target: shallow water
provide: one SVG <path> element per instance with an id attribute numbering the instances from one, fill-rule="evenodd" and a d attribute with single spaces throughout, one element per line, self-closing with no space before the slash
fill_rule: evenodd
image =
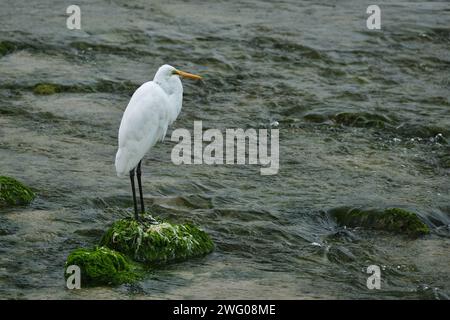
<path id="1" fill-rule="evenodd" d="M 0 298 L 75 299 L 226 298 L 395 298 L 446 299 L 450 296 L 450 165 L 449 24 L 450 4 L 446 2 L 389 2 L 382 4 L 382 31 L 367 31 L 365 10 L 370 3 L 347 1 L 285 1 L 278 3 L 256 0 L 242 2 L 112 1 L 79 1 L 82 13 L 82 31 L 68 30 L 65 26 L 65 7 L 54 0 L 41 1 L 30 6 L 28 1 L 0 1 L 0 42 L 10 45 L 0 56 L 0 175 L 14 176 L 38 191 L 39 196 L 29 207 L 4 210 L 0 213 Z M 193 221 L 212 235 L 217 247 L 213 254 L 156 270 L 138 284 L 67 291 L 63 275 L 65 259 L 73 248 L 93 246 L 112 222 L 124 216 L 123 207 L 131 214 L 131 200 L 128 179 L 117 179 L 113 164 L 121 115 L 134 89 L 152 78 L 156 69 L 165 62 L 205 77 L 201 83 L 185 82 L 183 111 L 172 127 L 192 129 L 194 120 L 203 120 L 203 128 L 266 128 L 278 120 L 280 132 L 280 172 L 274 176 L 260 176 L 258 166 L 223 166 L 189 165 L 176 166 L 170 162 L 171 139 L 156 146 L 144 160 L 144 187 L 146 204 L 156 215 L 176 222 Z M 432 229 L 431 235 L 414 240 L 400 235 L 338 227 L 326 212 L 338 206 L 401 207 L 417 213 Z M 367 290 L 365 269 L 371 264 L 382 266 L 382 290 Z M 33 94 L 34 85 L 48 82 L 65 86 L 66 91 L 45 97 Z"/>

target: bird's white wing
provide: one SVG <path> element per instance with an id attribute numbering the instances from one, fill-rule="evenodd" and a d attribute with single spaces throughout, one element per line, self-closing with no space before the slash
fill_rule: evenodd
<path id="1" fill-rule="evenodd" d="M 168 97 L 164 90 L 157 84 L 152 81 L 145 83 L 136 90 L 131 99 L 124 113 L 119 130 L 119 147 L 116 156 L 115 166 L 118 176 L 123 176 L 129 173 L 129 171 L 136 167 L 139 162 L 150 149 L 153 146 L 165 136 L 169 123 L 168 107 L 169 101 Z"/>

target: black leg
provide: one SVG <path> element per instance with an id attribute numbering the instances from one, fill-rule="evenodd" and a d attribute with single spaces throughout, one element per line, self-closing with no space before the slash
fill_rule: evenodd
<path id="1" fill-rule="evenodd" d="M 130 177 L 132 190 L 133 196 L 134 207 L 135 219 L 139 221 L 139 217 L 138 213 L 137 204 L 135 188 L 134 178 L 135 174 L 135 170 L 134 169 L 130 171 Z"/>
<path id="2" fill-rule="evenodd" d="M 137 167 L 136 173 L 137 175 L 138 184 L 140 197 L 141 211 L 144 215 L 145 211 L 144 204 L 142 187 L 141 178 L 142 173 L 141 170 L 141 162 L 143 161 L 140 161 Z"/>

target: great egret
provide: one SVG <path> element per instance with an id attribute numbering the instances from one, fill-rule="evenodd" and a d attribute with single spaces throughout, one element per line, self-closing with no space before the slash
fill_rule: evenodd
<path id="1" fill-rule="evenodd" d="M 200 76 L 181 71 L 169 65 L 163 65 L 158 70 L 155 75 L 153 80 L 142 84 L 133 94 L 122 117 L 118 137 L 118 150 L 116 155 L 115 164 L 117 175 L 122 177 L 129 173 L 134 203 L 134 211 L 136 220 L 140 220 L 138 212 L 134 178 L 136 173 L 139 190 L 141 208 L 141 212 L 145 213 L 142 189 L 141 178 L 141 162 L 146 153 L 159 141 L 163 140 L 169 125 L 173 123 L 176 119 L 181 110 L 182 104 L 183 89 L 180 77 L 198 80 Z"/>

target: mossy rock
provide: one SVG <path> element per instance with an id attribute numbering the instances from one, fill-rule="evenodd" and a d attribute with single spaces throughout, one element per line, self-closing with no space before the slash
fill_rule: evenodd
<path id="1" fill-rule="evenodd" d="M 382 230 L 416 237 L 430 233 L 428 226 L 421 221 L 414 213 L 398 208 L 391 208 L 383 210 L 366 210 L 355 208 L 342 207 L 330 210 L 329 212 L 332 217 L 334 217 L 339 225 L 350 227 L 360 227 L 368 229 Z"/>
<path id="2" fill-rule="evenodd" d="M 9 41 L 1 41 L 0 44 L 0 56 L 2 56 L 10 53 L 16 50 L 17 49 L 17 45 L 13 42 Z"/>
<path id="3" fill-rule="evenodd" d="M 354 127 L 377 128 L 384 128 L 388 126 L 394 122 L 393 120 L 384 115 L 380 114 L 376 114 L 365 112 L 352 113 L 350 112 L 343 112 L 333 115 L 332 119 L 335 123 L 340 124 L 346 126 Z"/>
<path id="4" fill-rule="evenodd" d="M 80 85 L 75 84 L 67 85 L 51 83 L 38 83 L 32 87 L 33 93 L 37 95 L 50 95 L 58 93 L 62 93 L 66 92 L 71 93 L 84 93 L 101 92 L 120 93 L 124 93 L 129 94 L 134 92 L 139 85 L 129 82 L 131 81 L 116 82 L 108 80 L 101 79 L 93 83 Z M 25 87 L 25 89 L 30 89 L 30 87 Z"/>
<path id="5" fill-rule="evenodd" d="M 328 117 L 326 115 L 315 113 L 309 113 L 303 116 L 303 118 L 307 121 L 317 123 L 322 123 L 328 121 Z"/>
<path id="6" fill-rule="evenodd" d="M 43 84 L 38 84 L 33 88 L 33 92 L 38 95 L 49 95 L 54 94 L 59 92 L 60 90 L 59 86 L 54 84 L 50 84 L 42 83 Z"/>
<path id="7" fill-rule="evenodd" d="M 159 263 L 182 260 L 192 257 L 205 255 L 213 250 L 214 245 L 207 233 L 190 224 L 173 224 L 166 222 L 161 222 L 157 224 L 153 224 L 145 222 L 138 222 L 133 219 L 126 218 L 115 222 L 102 238 L 100 244 L 122 253 L 137 261 L 147 263 Z"/>
<path id="8" fill-rule="evenodd" d="M 0 208 L 5 207 L 19 205 L 26 205 L 30 203 L 35 197 L 35 193 L 26 186 L 20 182 L 12 178 L 4 176 L 0 176 Z"/>
<path id="9" fill-rule="evenodd" d="M 70 265 L 75 265 L 80 268 L 81 276 L 81 286 L 85 287 L 103 285 L 117 285 L 125 283 L 131 283 L 137 280 L 140 277 L 136 271 L 136 266 L 120 253 L 105 247 L 96 247 L 93 249 L 78 249 L 70 253 L 67 259 L 65 267 L 65 276 L 66 280 L 70 275 L 66 271 Z"/>

